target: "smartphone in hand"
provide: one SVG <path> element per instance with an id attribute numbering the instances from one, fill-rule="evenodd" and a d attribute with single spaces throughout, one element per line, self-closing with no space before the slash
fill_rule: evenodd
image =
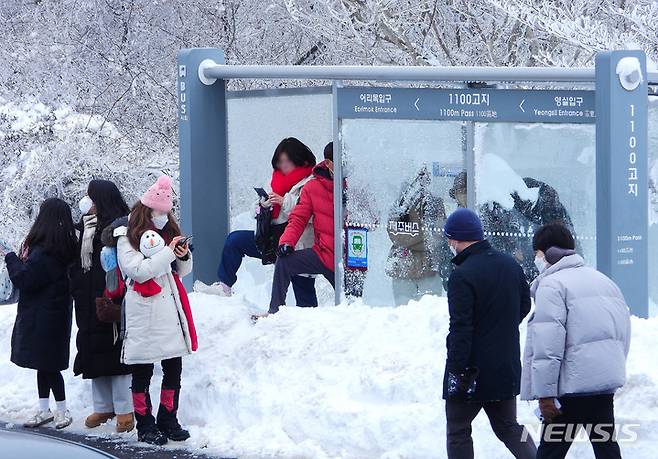
<path id="1" fill-rule="evenodd" d="M 177 247 L 181 247 L 190 242 L 193 238 L 193 236 L 186 236 L 178 241 L 176 245 Z"/>
<path id="2" fill-rule="evenodd" d="M 266 192 L 264 188 L 258 187 L 254 187 L 254 189 L 258 195 L 260 197 L 266 200 L 270 199 L 269 198 L 269 194 Z"/>

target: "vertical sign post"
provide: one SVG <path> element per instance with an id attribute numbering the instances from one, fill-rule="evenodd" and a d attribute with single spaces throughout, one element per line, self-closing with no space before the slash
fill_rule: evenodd
<path id="1" fill-rule="evenodd" d="M 224 52 L 218 49 L 203 48 L 180 50 L 177 55 L 177 79 L 180 179 L 180 199 L 182 231 L 187 235 L 194 235 L 194 278 L 208 283 L 216 281 L 216 270 L 223 243 L 228 233 L 229 227 L 228 170 L 227 164 L 225 82 L 220 79 L 211 84 L 204 84 L 199 78 L 198 67 L 205 59 L 220 64 L 224 63 Z M 185 279 L 188 289 L 192 279 Z"/>
<path id="2" fill-rule="evenodd" d="M 596 175 L 597 252 L 598 268 L 613 279 L 620 287 L 633 314 L 640 317 L 648 317 L 648 197 L 647 193 L 648 169 L 647 145 L 648 117 L 646 58 L 642 51 L 612 51 L 598 54 L 596 58 L 596 92 L 595 99 L 596 121 Z"/>

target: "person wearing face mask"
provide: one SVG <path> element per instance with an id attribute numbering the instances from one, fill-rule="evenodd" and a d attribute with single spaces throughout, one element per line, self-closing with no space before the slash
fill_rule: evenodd
<path id="1" fill-rule="evenodd" d="M 75 316 L 78 329 L 76 341 L 77 353 L 73 367 L 75 375 L 91 380 L 93 406 L 94 412 L 85 419 L 85 426 L 89 428 L 97 427 L 116 416 L 116 431 L 121 432 L 131 431 L 134 426 L 132 398 L 130 389 L 131 369 L 119 361 L 123 341 L 118 337 L 119 322 L 102 321 L 97 314 L 97 299 L 103 297 L 106 286 L 106 277 L 101 261 L 101 251 L 104 245 L 100 238 L 105 228 L 115 220 L 128 215 L 129 209 L 116 185 L 108 180 L 92 180 L 88 186 L 86 195 L 80 200 L 79 205 L 82 217 L 77 226 L 80 233 L 78 249 L 79 255 L 71 270 L 71 284 L 75 307 Z M 120 305 L 122 299 L 116 298 L 116 304 Z"/>
<path id="2" fill-rule="evenodd" d="M 451 262 L 456 266 L 448 279 L 449 331 L 446 342 L 447 356 L 443 387 L 443 397 L 446 401 L 447 437 L 448 458 L 474 458 L 471 434 L 471 423 L 483 408 L 495 434 L 516 458 L 534 458 L 537 450 L 530 436 L 523 440 L 523 427 L 518 424 L 516 417 L 516 397 L 519 393 L 521 372 L 519 334 L 519 325 L 530 310 L 530 294 L 523 270 L 512 256 L 496 251 L 484 237 L 481 220 L 472 210 L 461 208 L 451 214 L 446 221 L 444 231 L 454 257 Z"/>
<path id="3" fill-rule="evenodd" d="M 545 423 L 537 458 L 565 458 L 574 436 L 567 433 L 580 425 L 586 425 L 596 458 L 621 458 L 620 449 L 614 437 L 614 392 L 625 384 L 625 366 L 630 344 L 630 313 L 620 289 L 612 280 L 596 270 L 586 266 L 582 257 L 576 253 L 574 238 L 568 229 L 558 223 L 542 226 L 534 235 L 532 243 L 536 254 L 535 262 L 540 274 L 531 285 L 531 294 L 535 301 L 535 309 L 529 320 L 523 362 L 521 396 L 522 400 L 539 400 L 539 407 Z"/>
<path id="4" fill-rule="evenodd" d="M 119 268 L 128 279 L 125 300 L 125 334 L 121 355 L 122 363 L 132 366 L 132 395 L 139 441 L 157 445 L 165 444 L 169 440 L 184 441 L 191 435 L 179 425 L 177 415 L 181 383 L 182 357 L 191 353 L 197 349 L 197 338 L 188 298 L 180 278 L 192 272 L 192 256 L 187 243 L 181 245 L 181 231 L 172 212 L 172 186 L 170 177 L 162 176 L 144 194 L 131 210 L 127 225 L 116 228 L 113 233 L 117 239 L 117 253 Z M 154 231 L 163 238 L 168 246 L 147 258 L 140 251 L 140 238 L 148 230 Z M 163 376 L 157 418 L 153 416 L 149 389 L 155 362 L 161 362 Z M 148 295 L 144 295 L 135 287 L 148 282 L 154 287 Z"/>

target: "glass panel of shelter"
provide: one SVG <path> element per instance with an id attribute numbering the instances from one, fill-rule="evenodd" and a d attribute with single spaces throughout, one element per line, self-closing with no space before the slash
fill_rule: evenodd
<path id="1" fill-rule="evenodd" d="M 590 266 L 596 266 L 596 211 L 595 126 L 591 124 L 503 123 L 476 123 L 474 140 L 475 160 L 475 188 L 476 208 L 483 222 L 486 236 L 494 247 L 513 255 L 522 266 L 529 281 L 533 280 L 538 272 L 534 265 L 534 253 L 532 249 L 532 235 L 541 225 L 552 223 L 562 223 L 570 229 L 576 238 L 576 249 Z"/>
<path id="2" fill-rule="evenodd" d="M 272 171 L 271 161 L 275 148 L 281 140 L 287 137 L 296 137 L 308 146 L 315 155 L 318 162 L 322 161 L 324 146 L 332 140 L 332 106 L 331 93 L 327 91 L 323 93 L 288 95 L 270 95 L 229 97 L 227 101 L 227 132 L 229 175 L 231 229 L 250 229 L 255 226 L 253 214 L 257 197 L 253 188 L 262 187 L 269 191 Z M 284 94 L 287 90 L 280 90 Z"/>
<path id="3" fill-rule="evenodd" d="M 324 146 L 332 140 L 332 99 L 329 89 L 318 89 L 317 93 L 287 95 L 291 90 L 269 90 L 265 93 L 256 92 L 252 94 L 236 96 L 230 93 L 227 99 L 227 142 L 229 177 L 228 189 L 230 200 L 230 230 L 256 230 L 256 221 L 254 216 L 258 199 L 253 187 L 261 187 L 269 191 L 273 171 L 271 162 L 274 151 L 281 140 L 287 137 L 296 137 L 309 147 L 316 157 L 317 162 L 322 161 Z M 257 304 L 268 304 L 274 265 L 263 266 L 259 260 L 245 260 L 241 265 L 236 286 L 243 293 L 247 301 Z M 315 284 L 320 305 L 333 304 L 333 289 L 321 276 Z M 296 305 L 293 288 L 289 288 L 287 304 Z M 217 257 L 218 264 L 221 256 L 218 252 Z"/>
<path id="4" fill-rule="evenodd" d="M 446 215 L 458 207 L 459 196 L 455 194 L 454 183 L 464 176 L 465 167 L 463 122 L 366 119 L 343 119 L 340 126 L 341 134 L 343 185 L 343 237 L 345 241 L 344 292 L 348 298 L 363 297 L 364 302 L 373 306 L 386 306 L 404 304 L 425 294 L 444 294 L 452 257 L 442 230 Z"/>
<path id="5" fill-rule="evenodd" d="M 543 223 L 562 221 L 576 233 L 578 250 L 592 267 L 596 264 L 595 163 L 595 125 L 498 123 L 466 123 L 454 121 L 344 119 L 339 123 L 343 163 L 345 264 L 344 291 L 348 297 L 363 297 L 367 305 L 400 305 L 425 293 L 444 294 L 451 258 L 442 229 L 445 217 L 456 208 L 473 201 L 482 218 L 487 236 L 495 246 L 516 256 L 530 280 L 536 275 L 531 247 L 532 233 Z M 308 145 L 321 161 L 323 147 L 332 138 L 331 93 L 228 98 L 227 102 L 231 229 L 253 229 L 254 186 L 268 187 L 271 174 L 271 156 L 278 142 L 284 137 L 295 136 Z M 658 142 L 650 129 L 649 147 L 654 193 L 652 202 L 658 200 L 655 190 L 658 179 Z M 658 253 L 658 217 L 650 217 L 650 249 Z M 465 126 L 474 130 L 474 159 L 466 147 Z M 467 189 L 467 164 L 475 171 L 475 189 Z M 658 103 L 650 106 L 650 124 L 658 118 Z M 650 279 L 656 278 L 658 270 L 651 264 Z M 657 289 L 651 296 L 654 306 L 658 301 Z"/>

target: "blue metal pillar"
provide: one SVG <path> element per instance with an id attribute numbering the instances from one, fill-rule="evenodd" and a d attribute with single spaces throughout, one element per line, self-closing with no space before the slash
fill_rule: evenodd
<path id="1" fill-rule="evenodd" d="M 210 284 L 218 279 L 216 274 L 223 244 L 229 230 L 229 210 L 225 86 L 224 80 L 204 84 L 199 78 L 198 68 L 202 61 L 210 59 L 219 64 L 225 63 L 223 50 L 208 48 L 195 49 L 183 49 L 177 53 L 177 77 L 180 177 L 180 203 L 183 234 L 194 236 L 194 278 Z M 186 285 L 189 289 L 191 278 Z"/>
<path id="2" fill-rule="evenodd" d="M 642 51 L 612 51 L 598 54 L 596 58 L 596 92 L 595 99 L 596 121 L 596 156 L 597 254 L 598 268 L 613 279 L 620 287 L 633 314 L 640 317 L 648 317 L 648 157 L 647 153 L 648 109 L 646 58 Z"/>

